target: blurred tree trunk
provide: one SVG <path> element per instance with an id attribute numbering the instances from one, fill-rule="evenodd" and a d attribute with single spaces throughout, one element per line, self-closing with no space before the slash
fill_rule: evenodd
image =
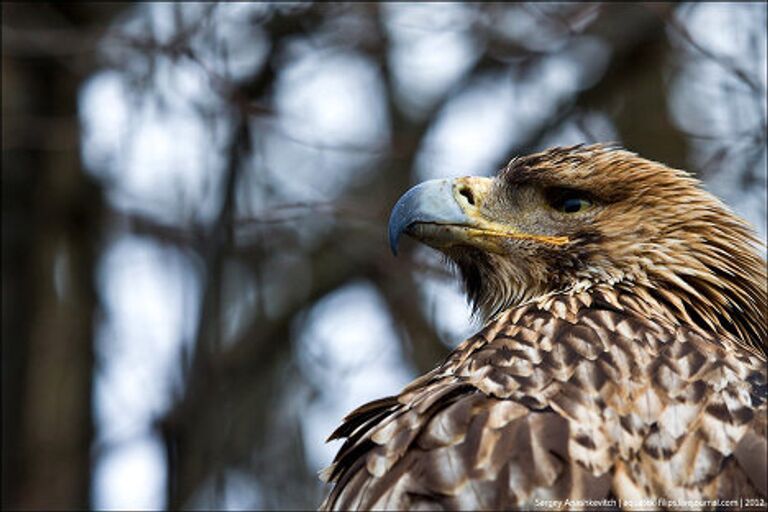
<path id="1" fill-rule="evenodd" d="M 101 191 L 83 171 L 80 159 L 77 113 L 78 90 L 93 48 L 76 38 L 102 24 L 118 7 L 104 8 L 3 4 L 3 48 L 2 299 L 2 406 L 3 414 L 2 451 L 2 504 L 5 509 L 82 509 L 89 508 L 92 425 L 91 401 L 94 328 L 98 305 L 93 276 L 98 254 L 102 212 Z M 62 46 L 48 45 L 45 39 L 22 37 L 19 29 L 28 29 L 42 36 L 57 34 Z"/>
<path id="2" fill-rule="evenodd" d="M 522 141 L 509 149 L 506 154 L 524 154 L 544 148 L 542 142 L 569 121 L 589 112 L 603 112 L 610 118 L 616 129 L 623 146 L 645 157 L 679 168 L 689 168 L 687 157 L 688 147 L 686 137 L 673 122 L 668 103 L 665 67 L 673 52 L 667 34 L 667 21 L 680 4 L 662 2 L 654 4 L 628 3 L 602 4 L 599 18 L 592 23 L 587 33 L 596 37 L 610 48 L 610 56 L 605 71 L 593 84 L 564 101 L 556 114 L 542 119 L 541 124 Z M 499 162 L 499 167 L 505 164 L 504 160 Z"/>
<path id="3" fill-rule="evenodd" d="M 687 158 L 688 148 L 686 137 L 672 121 L 669 105 L 665 73 L 667 61 L 671 58 L 672 50 L 667 34 L 667 17 L 672 15 L 675 5 L 664 3 L 650 5 L 627 4 L 606 6 L 600 20 L 596 24 L 596 32 L 607 40 L 628 41 L 633 43 L 621 49 L 621 59 L 615 59 L 600 83 L 584 97 L 584 105 L 588 108 L 599 108 L 605 110 L 611 117 L 623 143 L 630 149 L 644 156 L 678 168 L 689 168 Z M 622 25 L 616 20 L 627 20 Z"/>

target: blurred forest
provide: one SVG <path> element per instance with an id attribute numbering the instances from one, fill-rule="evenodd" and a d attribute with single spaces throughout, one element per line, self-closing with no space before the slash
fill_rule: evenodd
<path id="1" fill-rule="evenodd" d="M 511 157 L 558 144 L 614 140 L 644 156 L 692 171 L 766 237 L 766 3 L 473 3 L 469 4 L 355 3 L 57 3 L 2 3 L 2 500 L 4 509 L 315 509 L 325 490 L 316 475 L 338 448 L 323 441 L 345 413 L 366 400 L 392 393 L 435 363 L 475 328 L 457 283 L 435 253 L 405 242 L 397 259 L 389 253 L 385 231 L 390 207 L 411 184 L 433 177 L 492 174 Z"/>

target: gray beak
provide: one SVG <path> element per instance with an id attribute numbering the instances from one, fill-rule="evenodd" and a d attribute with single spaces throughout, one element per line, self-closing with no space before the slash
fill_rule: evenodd
<path id="1" fill-rule="evenodd" d="M 456 200 L 454 193 L 454 179 L 438 179 L 424 182 L 408 190 L 397 202 L 392 210 L 388 226 L 389 240 L 391 250 L 396 256 L 399 239 L 403 233 L 408 234 L 411 227 L 418 223 L 445 224 L 459 225 L 468 223 L 469 219 Z"/>

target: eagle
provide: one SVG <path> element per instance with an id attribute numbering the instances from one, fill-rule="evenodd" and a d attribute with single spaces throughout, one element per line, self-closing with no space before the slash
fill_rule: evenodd
<path id="1" fill-rule="evenodd" d="M 484 328 L 461 344 L 433 370 L 410 383 L 399 394 L 370 402 L 351 412 L 328 439 L 345 439 L 332 464 L 320 476 L 332 485 L 321 510 L 486 510 L 568 508 L 708 508 L 768 504 L 767 474 L 767 272 L 761 244 L 748 225 L 686 172 L 649 160 L 615 145 L 597 144 L 555 148 L 511 160 L 495 177 L 468 177 L 425 181 L 403 194 L 391 213 L 388 236 L 394 253 L 403 233 L 442 252 L 457 269 Z"/>

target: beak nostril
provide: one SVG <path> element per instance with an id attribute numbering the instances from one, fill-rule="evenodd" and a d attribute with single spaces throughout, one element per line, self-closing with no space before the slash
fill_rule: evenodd
<path id="1" fill-rule="evenodd" d="M 459 190 L 459 194 L 466 198 L 467 202 L 471 205 L 475 206 L 475 201 L 474 196 L 472 192 L 472 190 L 467 187 L 463 187 Z"/>

